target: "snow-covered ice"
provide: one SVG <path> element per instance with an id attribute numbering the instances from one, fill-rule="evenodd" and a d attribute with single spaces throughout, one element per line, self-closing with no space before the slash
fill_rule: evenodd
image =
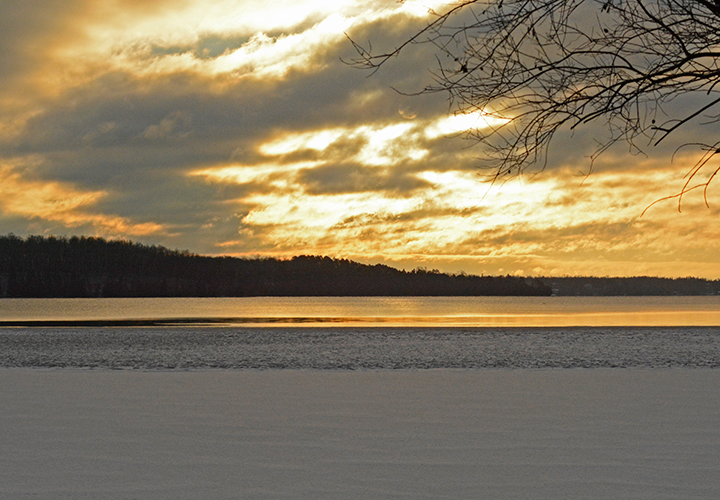
<path id="1" fill-rule="evenodd" d="M 0 367 L 178 369 L 230 368 L 235 369 L 407 369 L 445 368 L 584 368 L 612 367 L 649 368 L 674 367 L 720 367 L 720 329 L 712 327 L 683 327 L 463 328 L 426 327 L 422 328 L 324 327 L 289 328 L 262 328 L 230 327 L 54 328 L 0 328 Z"/>
<path id="2" fill-rule="evenodd" d="M 147 370 L 0 368 L 0 499 L 309 499 L 316 500 L 451 499 L 720 499 L 720 371 L 708 369 L 443 369 L 421 370 Z"/>

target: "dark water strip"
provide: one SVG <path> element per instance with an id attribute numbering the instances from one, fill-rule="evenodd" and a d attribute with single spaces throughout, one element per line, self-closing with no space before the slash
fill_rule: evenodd
<path id="1" fill-rule="evenodd" d="M 0 328 L 28 327 L 33 328 L 46 328 L 50 327 L 67 328 L 137 327 L 230 326 L 255 326 L 266 325 L 273 326 L 326 325 L 349 326 L 396 326 L 441 327 L 497 327 L 499 323 L 504 326 L 527 326 L 527 316 L 513 315 L 489 315 L 485 316 L 401 316 L 385 317 L 363 316 L 354 317 L 318 316 L 294 317 L 196 317 L 105 319 L 72 319 L 0 320 Z"/>
<path id="2" fill-rule="evenodd" d="M 654 317 L 649 323 L 638 322 L 637 318 L 621 316 L 617 318 L 602 314 L 578 315 L 530 314 L 523 315 L 508 314 L 492 314 L 480 316 L 391 316 L 386 317 L 364 316 L 350 317 L 334 316 L 256 317 L 252 316 L 236 317 L 163 317 L 159 318 L 81 319 L 66 318 L 56 319 L 20 319 L 0 320 L 0 328 L 112 328 L 155 327 L 295 327 L 299 326 L 374 327 L 463 328 L 655 328 L 720 328 L 715 322 L 702 321 L 683 323 L 674 318 Z M 693 326 L 681 326 L 688 323 Z"/>
<path id="3" fill-rule="evenodd" d="M 403 318 L 385 318 L 363 317 L 354 318 L 336 317 L 226 317 L 222 318 L 214 317 L 189 317 L 187 318 L 159 318 L 137 319 L 70 319 L 26 320 L 0 320 L 0 328 L 28 327 L 35 328 L 51 327 L 74 328 L 125 327 L 195 326 L 259 324 L 275 324 L 338 323 L 402 322 Z"/>
<path id="4" fill-rule="evenodd" d="M 40 328 L 91 328 L 114 327 L 181 327 L 185 326 L 196 327 L 200 326 L 289 325 L 341 325 L 356 326 L 360 325 L 415 326 L 431 327 L 436 326 L 459 326 L 482 325 L 497 318 L 492 316 L 487 318 L 472 316 L 467 317 L 455 316 L 427 317 L 371 317 L 367 316 L 351 317 L 339 317 L 329 316 L 325 317 L 309 316 L 307 317 L 191 317 L 169 318 L 107 319 L 51 319 L 29 320 L 0 320 L 0 328 L 15 328 L 19 327 Z"/>

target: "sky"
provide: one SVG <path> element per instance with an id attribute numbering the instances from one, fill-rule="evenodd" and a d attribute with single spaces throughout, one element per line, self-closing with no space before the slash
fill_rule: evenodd
<path id="1" fill-rule="evenodd" d="M 356 55 L 348 37 L 379 50 L 391 49 L 428 22 L 430 8 L 440 11 L 448 7 L 442 0 L 374 1 L 314 0 L 1 0 L 0 17 L 0 234 L 69 236 L 82 235 L 120 238 L 202 254 L 284 258 L 302 254 L 324 255 L 409 269 L 423 268 L 491 275 L 695 276 L 720 279 L 720 185 L 710 185 L 707 207 L 700 192 L 687 195 L 679 212 L 677 199 L 651 203 L 678 192 L 699 153 L 683 150 L 672 156 L 677 143 L 635 154 L 622 145 L 608 151 L 589 168 L 597 131 L 591 127 L 555 138 L 546 170 L 529 172 L 503 184 L 490 184 L 481 165 L 484 151 L 462 132 L 491 125 L 481 114 L 457 115 L 444 94 L 408 96 L 430 84 L 434 55 L 428 46 L 414 46 L 372 75 L 343 62 Z M 679 141 L 713 132 L 698 121 L 679 133 Z"/>

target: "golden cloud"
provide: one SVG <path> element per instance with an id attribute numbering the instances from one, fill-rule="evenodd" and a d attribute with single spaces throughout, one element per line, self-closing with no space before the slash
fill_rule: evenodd
<path id="1" fill-rule="evenodd" d="M 187 0 L 180 2 L 90 2 L 72 23 L 76 33 L 63 32 L 63 37 L 51 41 L 53 59 L 61 71 L 53 72 L 52 82 L 46 79 L 48 86 L 63 85 L 56 76 L 62 72 L 69 83 L 95 76 L 100 72 L 123 71 L 141 78 L 175 74 L 195 74 L 206 78 L 228 77 L 234 79 L 251 78 L 265 81 L 282 79 L 291 71 L 311 72 L 324 68 L 322 55 L 329 46 L 345 43 L 345 34 L 351 27 L 364 25 L 392 17 L 427 17 L 431 9 L 450 3 L 442 1 L 407 1 L 389 5 L 385 2 L 369 3 L 356 0 L 288 0 L 280 2 L 223 0 L 210 3 Z M 246 40 L 238 47 L 229 46 L 221 53 L 208 58 L 195 50 L 206 37 Z"/>
<path id="2" fill-rule="evenodd" d="M 205 182 L 253 186 L 258 189 L 238 189 L 230 205 L 241 214 L 243 239 L 259 243 L 253 254 L 288 255 L 300 251 L 380 260 L 464 263 L 471 272 L 482 268 L 539 274 L 688 273 L 709 262 L 705 276 L 720 275 L 715 254 L 720 232 L 708 219 L 718 213 L 704 207 L 702 193 L 689 193 L 678 216 L 673 200 L 659 203 L 640 218 L 643 209 L 683 184 L 677 172 L 692 169 L 693 157 L 680 157 L 672 167 L 651 158 L 603 155 L 596 164 L 598 171 L 585 179 L 574 175 L 575 164 L 498 185 L 486 184 L 469 166 L 475 161 L 466 150 L 438 159 L 437 141 L 470 129 L 502 125 L 505 121 L 487 112 L 429 118 L 403 108 L 404 121 L 388 121 L 301 131 L 281 131 L 255 148 L 257 164 L 227 163 L 196 168 L 190 175 Z M 0 104 L 5 111 L 0 128 L 6 140 L 55 95 L 115 70 L 151 82 L 155 76 L 189 75 L 221 82 L 247 78 L 271 82 L 324 68 L 327 49 L 345 41 L 343 31 L 385 19 L 428 16 L 428 9 L 447 3 L 422 0 L 363 2 L 356 0 L 266 2 L 259 0 L 201 2 L 188 0 L 151 2 L 132 0 L 83 2 L 31 46 L 43 48 L 28 66 L 41 97 L 24 89 L 0 90 Z M 124 217 L 98 213 L 95 207 L 110 194 L 104 190 L 86 191 L 67 183 L 28 179 L 10 163 L 0 164 L 0 208 L 5 213 L 57 222 L 71 228 L 90 224 L 99 231 L 123 236 L 163 233 L 162 224 L 134 222 Z M 339 183 L 312 190 L 306 175 L 321 183 L 346 171 L 359 176 L 372 171 L 394 176 L 402 165 L 409 168 L 402 174 L 414 181 L 400 190 L 370 183 L 352 193 Z M 135 131 L 144 146 L 184 136 L 190 117 L 168 109 Z M 122 127 L 110 119 L 84 136 L 83 145 L 90 147 L 99 134 L 109 134 Z M 212 37 L 231 42 L 216 52 L 203 52 L 202 43 Z M 378 96 L 358 92 L 357 107 Z M 210 91 L 199 83 L 199 92 Z M 240 243 L 226 242 L 226 249 Z"/>
<path id="3" fill-rule="evenodd" d="M 95 191 L 83 192 L 63 183 L 24 179 L 10 164 L 0 165 L 0 208 L 3 213 L 31 218 L 38 218 L 59 223 L 67 227 L 73 227 L 90 224 L 103 234 L 132 235 L 147 235 L 160 233 L 164 230 L 161 225 L 153 223 L 133 223 L 126 218 L 92 212 L 91 207 L 108 194 L 104 191 Z"/>
<path id="4" fill-rule="evenodd" d="M 399 195 L 382 191 L 308 194 L 296 175 L 301 168 L 317 168 L 316 163 L 302 165 L 299 170 L 280 163 L 273 166 L 217 168 L 197 173 L 216 182 L 245 182 L 280 175 L 270 182 L 282 188 L 249 194 L 238 201 L 251 208 L 242 219 L 244 229 L 260 239 L 268 255 L 288 255 L 301 249 L 309 252 L 395 263 L 421 259 L 437 262 L 475 262 L 472 267 L 535 274 L 570 274 L 631 275 L 644 274 L 675 275 L 720 273 L 720 265 L 698 272 L 698 265 L 668 264 L 676 259 L 691 263 L 696 253 L 714 249 L 720 231 L 707 224 L 708 210 L 703 208 L 701 197 L 687 198 L 687 213 L 679 217 L 672 204 L 640 216 L 644 208 L 667 193 L 678 172 L 672 168 L 597 172 L 586 178 L 572 174 L 569 170 L 555 171 L 498 185 L 484 184 L 473 170 L 420 170 L 412 175 L 425 182 L 410 193 Z M 264 153 L 290 154 L 293 148 L 310 148 L 319 152 L 341 134 L 337 130 L 327 135 L 321 132 L 294 135 L 267 143 Z"/>

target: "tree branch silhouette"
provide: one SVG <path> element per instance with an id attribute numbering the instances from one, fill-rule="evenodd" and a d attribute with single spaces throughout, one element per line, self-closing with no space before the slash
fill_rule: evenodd
<path id="1" fill-rule="evenodd" d="M 468 135 L 483 144 L 493 180 L 519 174 L 532 166 L 541 169 L 546 167 L 548 147 L 559 130 L 574 130 L 590 124 L 601 124 L 607 129 L 607 138 L 600 140 L 590 162 L 613 145 L 624 140 L 635 153 L 662 142 L 679 129 L 720 104 L 720 0 L 463 0 L 452 5 L 443 13 L 433 13 L 434 19 L 392 51 L 377 53 L 352 41 L 358 56 L 347 63 L 374 72 L 414 44 L 431 44 L 436 52 L 436 66 L 431 71 L 431 82 L 418 93 L 446 93 L 455 113 L 481 112 L 504 120 L 501 126 L 469 130 Z M 680 199 L 690 190 L 708 186 L 720 170 L 714 159 L 720 151 L 717 144 L 697 143 L 704 152 L 676 196 Z M 705 125 L 719 121 L 720 115 L 708 116 Z"/>

